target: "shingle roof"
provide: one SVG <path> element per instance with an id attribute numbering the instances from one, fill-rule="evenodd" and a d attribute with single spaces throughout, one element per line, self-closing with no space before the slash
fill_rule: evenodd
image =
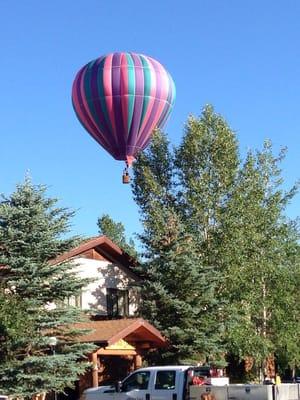
<path id="1" fill-rule="evenodd" d="M 147 341 L 152 343 L 156 347 L 162 347 L 166 345 L 166 340 L 156 328 L 142 318 L 129 318 L 125 319 L 107 320 L 95 321 L 91 321 L 75 324 L 75 328 L 92 330 L 91 332 L 79 338 L 81 342 L 90 342 L 103 344 L 107 346 L 115 343 L 121 339 L 128 341 L 133 340 L 136 342 L 143 342 Z"/>

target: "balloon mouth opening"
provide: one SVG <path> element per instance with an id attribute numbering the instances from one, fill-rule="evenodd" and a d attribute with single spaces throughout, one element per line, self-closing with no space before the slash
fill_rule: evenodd
<path id="1" fill-rule="evenodd" d="M 120 161 L 124 161 L 127 166 L 130 167 L 131 167 L 133 163 L 136 160 L 135 156 L 130 155 L 118 154 L 114 154 L 113 157 L 115 160 Z"/>
<path id="2" fill-rule="evenodd" d="M 131 167 L 133 162 L 134 160 L 135 162 L 135 157 L 133 156 L 126 156 L 126 162 L 125 160 L 127 167 Z"/>

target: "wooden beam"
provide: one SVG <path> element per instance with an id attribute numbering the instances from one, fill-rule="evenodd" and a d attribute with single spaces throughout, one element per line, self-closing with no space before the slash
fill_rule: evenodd
<path id="1" fill-rule="evenodd" d="M 156 347 L 152 345 L 148 342 L 141 342 L 137 344 L 136 342 L 136 348 L 139 349 L 149 349 L 153 347 Z"/>
<path id="2" fill-rule="evenodd" d="M 134 350 L 124 350 L 110 349 L 106 349 L 102 348 L 98 350 L 97 349 L 97 354 L 102 355 L 110 355 L 127 356 L 134 356 L 138 353 Z"/>

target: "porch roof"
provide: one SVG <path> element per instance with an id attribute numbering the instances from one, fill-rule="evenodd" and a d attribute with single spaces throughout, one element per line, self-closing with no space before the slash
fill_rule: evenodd
<path id="1" fill-rule="evenodd" d="M 76 324 L 75 327 L 79 329 L 86 329 L 92 331 L 80 337 L 80 342 L 91 342 L 96 344 L 100 344 L 104 346 L 109 346 L 117 342 L 122 339 L 129 343 L 140 344 L 142 345 L 145 342 L 149 343 L 153 348 L 164 347 L 168 344 L 166 340 L 157 329 L 148 322 L 141 318 L 129 318 L 125 319 L 91 321 Z"/>

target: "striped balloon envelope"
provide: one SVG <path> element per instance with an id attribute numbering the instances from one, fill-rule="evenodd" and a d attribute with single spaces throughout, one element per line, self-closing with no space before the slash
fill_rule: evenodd
<path id="1" fill-rule="evenodd" d="M 162 65 L 153 58 L 141 54 L 118 52 L 106 55 L 90 62 L 80 69 L 75 78 L 72 90 L 72 100 L 74 109 L 79 120 L 84 127 L 100 145 L 116 159 L 125 161 L 130 166 L 136 155 L 148 145 L 154 128 L 163 128 L 173 107 L 175 99 L 175 85 L 170 75 Z"/>

